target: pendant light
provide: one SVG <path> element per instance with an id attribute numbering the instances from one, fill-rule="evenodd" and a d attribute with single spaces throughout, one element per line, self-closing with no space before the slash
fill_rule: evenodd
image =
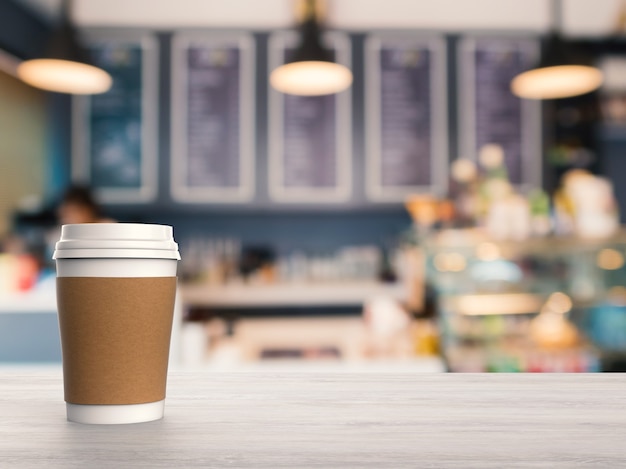
<path id="1" fill-rule="evenodd" d="M 332 52 L 323 46 L 322 41 L 323 32 L 318 17 L 316 0 L 305 0 L 303 21 L 300 27 L 300 43 L 289 62 L 273 70 L 270 76 L 270 82 L 273 88 L 283 93 L 307 96 L 326 95 L 340 92 L 348 88 L 352 83 L 352 73 L 348 68 L 334 61 Z"/>
<path id="2" fill-rule="evenodd" d="M 90 64 L 85 50 L 81 48 L 75 28 L 71 25 L 69 16 L 70 6 L 69 0 L 62 2 L 60 25 L 53 33 L 45 57 L 38 58 L 24 61 L 18 66 L 17 73 L 21 80 L 34 87 L 49 91 L 72 94 L 97 94 L 106 92 L 112 86 L 112 78 L 107 72 Z"/>
<path id="3" fill-rule="evenodd" d="M 545 43 L 544 52 L 537 67 L 517 75 L 511 82 L 511 91 L 520 98 L 535 99 L 556 99 L 576 96 L 591 92 L 600 87 L 603 81 L 602 71 L 591 65 L 589 60 L 579 55 L 560 37 L 561 15 L 561 0 L 552 0 L 553 29 Z"/>

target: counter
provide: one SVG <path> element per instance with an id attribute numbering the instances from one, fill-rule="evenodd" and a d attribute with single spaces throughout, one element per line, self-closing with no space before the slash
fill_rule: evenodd
<path id="1" fill-rule="evenodd" d="M 184 285 L 179 289 L 186 307 L 225 307 L 238 308 L 324 306 L 354 306 L 360 308 L 370 299 L 382 296 L 392 298 L 399 301 L 405 301 L 407 297 L 406 286 L 400 283 L 392 284 L 386 284 L 378 282 L 340 282 L 332 284 L 300 283 L 286 284 L 252 285 L 223 285 L 219 286 L 195 285 Z"/>
<path id="2" fill-rule="evenodd" d="M 183 323 L 183 310 L 196 307 L 265 308 L 311 305 L 319 307 L 353 305 L 358 312 L 369 299 L 384 295 L 399 300 L 405 296 L 405 288 L 399 284 L 362 283 L 331 285 L 256 285 L 252 286 L 234 285 L 220 287 L 194 286 L 183 285 L 179 287 L 175 309 L 170 351 L 170 370 L 190 369 L 210 372 L 216 369 L 232 371 L 345 371 L 373 373 L 382 372 L 443 372 L 445 368 L 440 357 L 413 357 L 409 359 L 369 360 L 355 359 L 346 355 L 345 360 L 313 362 L 280 360 L 270 363 L 259 362 L 256 355 L 245 359 L 223 357 L 211 363 L 202 364 L 207 339 L 205 331 L 200 326 L 201 334 L 185 335 L 185 325 L 200 325 L 195 323 Z M 61 364 L 61 351 L 56 306 L 55 278 L 51 277 L 30 292 L 0 295 L 0 366 L 10 364 Z M 352 345 L 359 340 L 359 333 L 363 327 L 362 320 L 357 316 L 346 318 L 312 319 L 307 321 L 302 318 L 289 318 L 239 321 L 237 328 L 245 334 L 246 352 L 254 346 L 271 345 L 287 345 L 295 347 L 305 344 L 320 345 Z"/>
<path id="3" fill-rule="evenodd" d="M 56 297 L 54 277 L 49 277 L 34 289 L 28 292 L 8 294 L 0 292 L 0 363 L 61 363 L 61 349 L 56 307 Z"/>
<path id="4" fill-rule="evenodd" d="M 567 375 L 449 374 L 423 375 L 299 374 L 209 374 L 175 373 L 170 375 L 165 420 L 129 426 L 87 426 L 66 422 L 60 372 L 23 373 L 3 371 L 0 400 L 0 460 L 9 467 L 31 468 L 40 467 L 140 467 L 144 468 L 197 467 L 277 468 L 340 467 L 399 468 L 403 467 L 488 468 L 517 467 L 571 468 L 576 467 L 623 467 L 626 456 L 626 393 L 626 374 Z"/>

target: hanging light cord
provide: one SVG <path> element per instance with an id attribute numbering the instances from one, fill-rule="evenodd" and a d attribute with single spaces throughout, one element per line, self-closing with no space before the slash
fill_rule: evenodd
<path id="1" fill-rule="evenodd" d="M 551 26 L 552 32 L 558 34 L 562 33 L 563 23 L 563 19 L 562 15 L 563 11 L 562 4 L 561 0 L 551 0 Z"/>

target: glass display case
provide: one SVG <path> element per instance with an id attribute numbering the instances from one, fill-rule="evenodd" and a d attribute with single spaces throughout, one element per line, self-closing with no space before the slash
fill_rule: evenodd
<path id="1" fill-rule="evenodd" d="M 620 232 L 610 238 L 591 240 L 569 237 L 534 238 L 517 241 L 494 241 L 478 230 L 444 230 L 430 236 L 422 243 L 425 252 L 427 280 L 435 292 L 440 327 L 442 352 L 450 371 L 478 371 L 578 372 L 623 370 L 626 356 L 626 270 L 624 266 L 626 251 L 626 232 Z"/>

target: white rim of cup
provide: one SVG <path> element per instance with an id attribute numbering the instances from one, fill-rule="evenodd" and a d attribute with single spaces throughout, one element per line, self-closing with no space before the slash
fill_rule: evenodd
<path id="1" fill-rule="evenodd" d="M 62 229 L 61 238 L 56 244 L 53 259 L 74 258 L 152 258 L 173 259 L 180 260 L 178 245 L 173 238 L 173 228 L 168 225 L 128 223 L 96 223 L 92 224 L 84 224 L 64 225 Z"/>

